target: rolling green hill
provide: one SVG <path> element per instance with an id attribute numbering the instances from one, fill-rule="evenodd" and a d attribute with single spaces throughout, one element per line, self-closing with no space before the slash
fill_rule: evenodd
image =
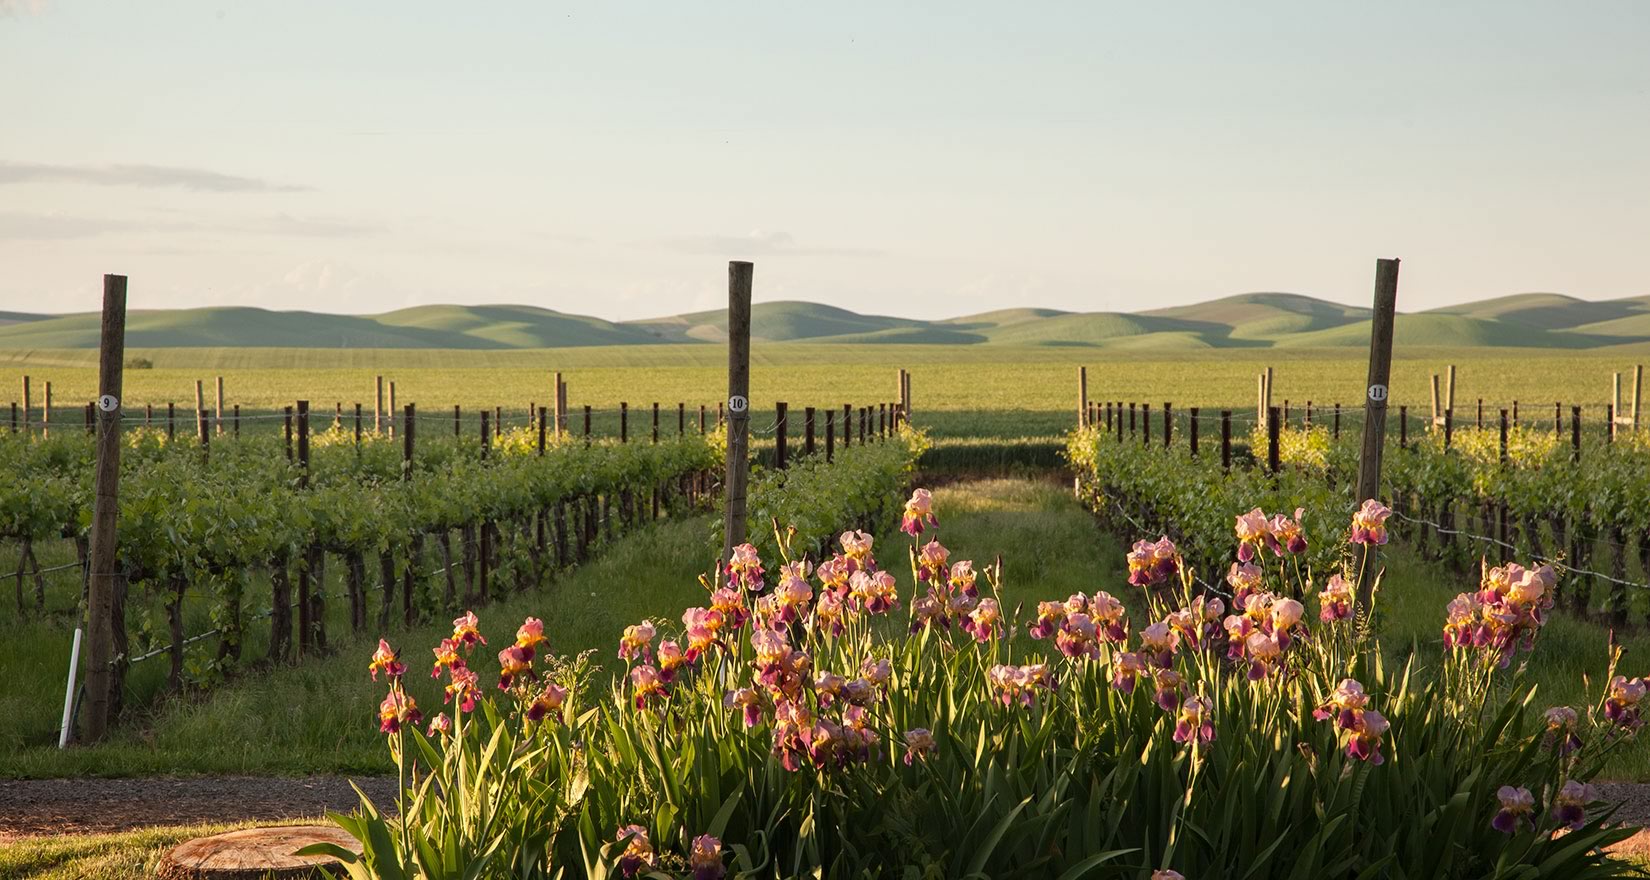
<path id="1" fill-rule="evenodd" d="M 1193 348 L 1334 348 L 1367 345 L 1370 310 L 1288 293 L 1247 293 L 1190 305 L 1134 313 L 1065 311 L 1021 306 L 947 319 L 930 320 L 864 314 L 817 303 L 786 301 L 755 304 L 752 315 L 752 336 L 763 343 L 948 345 L 1172 351 Z M 128 317 L 129 348 L 210 348 L 521 350 L 601 346 L 718 343 L 726 339 L 726 314 L 718 309 L 621 323 L 526 305 L 424 305 L 376 315 L 356 316 L 232 307 L 135 311 Z M 1395 339 L 1400 346 L 1578 349 L 1650 344 L 1650 296 L 1591 302 L 1553 293 L 1523 293 L 1399 316 Z M 97 314 L 48 315 L 0 311 L 0 350 L 95 348 L 99 330 Z"/>

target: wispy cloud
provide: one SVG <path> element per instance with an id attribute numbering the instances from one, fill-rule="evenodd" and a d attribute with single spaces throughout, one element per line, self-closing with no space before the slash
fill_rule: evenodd
<path id="1" fill-rule="evenodd" d="M 175 233 L 237 233 L 241 234 L 323 238 L 348 238 L 381 232 L 381 227 L 324 218 L 301 218 L 284 214 L 223 221 L 201 222 L 160 218 L 133 219 L 84 217 L 50 213 L 0 212 L 0 241 L 57 240 L 86 238 L 115 234 Z"/>
<path id="2" fill-rule="evenodd" d="M 788 232 L 754 230 L 744 235 L 724 235 L 690 236 L 665 239 L 655 242 L 660 247 L 685 253 L 734 257 L 745 256 L 792 255 L 807 256 L 877 256 L 884 252 L 873 249 L 809 246 L 800 245 Z"/>
<path id="3" fill-rule="evenodd" d="M 233 175 L 202 169 L 133 164 L 86 166 L 4 161 L 0 159 L 0 185 L 36 182 L 62 182 L 104 186 L 119 186 L 180 189 L 214 193 L 293 192 L 308 191 L 308 187 L 277 183 L 256 178 Z"/>
<path id="4" fill-rule="evenodd" d="M 42 12 L 45 6 L 45 0 L 0 0 L 0 16 L 37 15 Z"/>

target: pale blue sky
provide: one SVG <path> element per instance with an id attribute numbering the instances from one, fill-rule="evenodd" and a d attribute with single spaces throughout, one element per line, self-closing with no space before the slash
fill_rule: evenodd
<path id="1" fill-rule="evenodd" d="M 1122 3 L 443 3 L 0 0 L 0 309 L 62 311 L 94 308 L 103 271 L 130 274 L 134 308 L 226 303 L 370 313 L 422 302 L 521 302 L 620 319 L 723 304 L 726 259 L 755 259 L 758 299 L 812 299 L 864 311 L 942 317 L 1013 305 L 1128 311 L 1254 290 L 1289 290 L 1353 303 L 1367 300 L 1376 256 L 1404 258 L 1399 308 L 1410 310 L 1521 291 L 1550 290 L 1595 299 L 1650 293 L 1650 2 Z"/>

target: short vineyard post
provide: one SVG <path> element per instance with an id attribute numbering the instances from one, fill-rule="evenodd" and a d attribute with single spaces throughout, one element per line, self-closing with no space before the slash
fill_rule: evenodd
<path id="1" fill-rule="evenodd" d="M 729 261 L 728 340 L 729 365 L 728 374 L 728 430 L 725 465 L 726 504 L 721 562 L 725 565 L 731 556 L 732 548 L 746 542 L 746 490 L 749 467 L 748 454 L 750 346 L 750 318 L 754 264 L 742 261 Z"/>
<path id="2" fill-rule="evenodd" d="M 566 403 L 563 379 L 561 371 L 556 371 L 553 375 L 555 387 L 553 405 L 555 424 L 555 434 L 559 437 L 565 429 L 565 424 L 566 415 L 565 411 Z M 542 422 L 543 416 L 542 410 L 540 417 Z"/>
<path id="3" fill-rule="evenodd" d="M 816 420 L 816 407 L 809 406 L 804 408 L 805 418 L 804 455 L 811 457 L 815 452 Z"/>
<path id="4" fill-rule="evenodd" d="M 1111 401 L 1107 401 L 1104 405 L 1104 423 L 1105 429 L 1109 432 L 1113 425 L 1113 410 Z"/>
<path id="5" fill-rule="evenodd" d="M 31 379 L 30 375 L 23 375 L 22 380 L 22 418 L 25 433 L 32 433 L 31 414 Z"/>
<path id="6" fill-rule="evenodd" d="M 1334 404 L 1332 427 L 1332 435 L 1335 440 L 1340 439 L 1341 429 L 1341 405 L 1337 400 Z"/>
<path id="7" fill-rule="evenodd" d="M 651 443 L 657 445 L 659 437 L 659 404 L 655 400 L 652 405 Z"/>
<path id="8" fill-rule="evenodd" d="M 241 418 L 240 406 L 238 403 L 233 405 L 233 436 L 238 439 L 240 435 Z"/>
<path id="9" fill-rule="evenodd" d="M 1267 420 L 1266 425 L 1268 446 L 1267 451 L 1267 472 L 1271 475 L 1276 475 L 1280 468 L 1279 442 L 1281 413 L 1279 407 L 1269 407 L 1267 413 Z"/>
<path id="10" fill-rule="evenodd" d="M 1088 420 L 1088 395 L 1086 366 L 1079 366 L 1077 370 L 1078 392 L 1078 411 L 1077 422 L 1079 428 L 1086 427 Z"/>
<path id="11" fill-rule="evenodd" d="M 1313 404 L 1312 400 L 1308 399 L 1305 405 L 1303 417 L 1303 427 L 1309 430 L 1312 426 L 1313 408 Z"/>
<path id="12" fill-rule="evenodd" d="M 588 447 L 591 441 L 592 407 L 589 405 L 583 405 L 583 436 L 585 444 Z"/>
<path id="13" fill-rule="evenodd" d="M 195 411 L 197 418 L 196 433 L 201 434 L 205 432 L 207 423 L 203 384 L 202 380 L 195 380 Z M 48 396 L 48 416 L 49 414 L 49 394 Z"/>
<path id="14" fill-rule="evenodd" d="M 397 426 L 396 412 L 397 408 L 397 387 L 395 381 L 389 381 L 388 386 L 388 408 L 386 413 L 387 421 L 388 436 L 392 438 L 396 436 Z"/>
<path id="15" fill-rule="evenodd" d="M 354 402 L 354 444 L 358 449 L 361 444 L 363 436 L 363 405 L 359 402 Z"/>
<path id="16" fill-rule="evenodd" d="M 1562 438 L 1563 430 L 1562 401 L 1555 401 L 1555 418 L 1554 422 L 1555 432 L 1555 436 Z"/>
<path id="17" fill-rule="evenodd" d="M 175 402 L 169 401 L 167 405 L 167 436 L 169 441 L 175 439 Z"/>
<path id="18" fill-rule="evenodd" d="M 480 440 L 480 459 L 487 460 L 490 444 L 489 419 L 491 414 L 483 407 L 480 412 L 479 434 Z"/>
<path id="19" fill-rule="evenodd" d="M 52 382 L 48 381 L 44 383 L 44 397 L 42 413 L 42 436 L 50 436 L 51 415 L 53 406 Z M 197 393 L 199 384 L 197 381 Z"/>
<path id="20" fill-rule="evenodd" d="M 1194 457 L 1198 455 L 1199 445 L 1199 407 L 1192 407 L 1188 409 L 1189 423 L 1189 446 L 1190 454 Z"/>
<path id="21" fill-rule="evenodd" d="M 1223 471 L 1229 471 L 1231 464 L 1231 410 L 1224 408 L 1221 412 L 1221 458 Z"/>
<path id="22" fill-rule="evenodd" d="M 1444 451 L 1447 453 L 1452 448 L 1453 432 L 1453 409 L 1445 409 L 1443 418 L 1444 420 Z"/>
<path id="23" fill-rule="evenodd" d="M 1606 404 L 1606 415 L 1604 436 L 1607 444 L 1613 443 L 1615 437 L 1616 419 L 1616 411 L 1613 404 Z"/>
<path id="24" fill-rule="evenodd" d="M 85 740 L 99 741 L 107 731 L 113 693 L 115 632 L 114 602 L 117 584 L 117 529 L 121 444 L 121 417 L 120 400 L 122 393 L 127 277 L 105 274 L 100 334 L 98 431 L 92 519 L 90 529 L 87 625 L 89 638 L 87 646 Z"/>
<path id="25" fill-rule="evenodd" d="M 1134 402 L 1130 402 L 1129 407 L 1128 430 L 1131 437 L 1136 433 L 1136 410 L 1137 404 Z"/>
<path id="26" fill-rule="evenodd" d="M 1173 425 L 1172 402 L 1165 401 L 1163 409 L 1163 445 L 1165 449 L 1171 448 L 1172 440 L 1172 429 Z"/>
<path id="27" fill-rule="evenodd" d="M 707 429 L 706 408 L 704 404 L 699 404 L 698 409 L 698 432 L 703 435 L 707 433 Z"/>
<path id="28" fill-rule="evenodd" d="M 542 457 L 545 453 L 547 440 L 547 431 L 546 418 L 548 414 L 546 407 L 540 406 L 537 413 L 537 454 Z"/>
<path id="29" fill-rule="evenodd" d="M 843 445 L 845 449 L 851 446 L 852 436 L 853 431 L 852 426 L 852 405 L 844 403 L 843 407 L 842 422 L 842 435 Z"/>
<path id="30" fill-rule="evenodd" d="M 215 432 L 220 436 L 224 434 L 224 377 L 220 375 L 215 378 Z"/>
<path id="31" fill-rule="evenodd" d="M 457 438 L 461 437 L 461 405 L 455 404 L 453 408 L 453 436 Z"/>
<path id="32" fill-rule="evenodd" d="M 825 458 L 827 463 L 831 463 L 834 459 L 835 433 L 835 409 L 826 409 L 825 414 Z"/>
<path id="33" fill-rule="evenodd" d="M 402 479 L 409 480 L 413 477 L 415 458 L 415 426 L 416 410 L 414 402 L 405 405 L 403 416 L 403 454 Z"/>
<path id="34" fill-rule="evenodd" d="M 289 405 L 284 407 L 284 414 L 283 425 L 286 457 L 290 463 L 294 458 L 293 433 L 293 407 Z"/>
<path id="35" fill-rule="evenodd" d="M 886 403 L 878 403 L 877 408 L 877 435 L 879 439 L 887 437 L 887 410 Z"/>
<path id="36" fill-rule="evenodd" d="M 1577 405 L 1571 407 L 1571 434 L 1572 460 L 1579 463 L 1581 451 L 1581 423 L 1582 407 Z"/>
<path id="37" fill-rule="evenodd" d="M 620 437 L 621 443 L 628 443 L 628 402 L 620 402 Z"/>
<path id="38" fill-rule="evenodd" d="M 1407 450 L 1407 406 L 1401 405 L 1399 408 L 1400 421 L 1399 419 L 1400 447 L 1401 450 Z"/>
<path id="39" fill-rule="evenodd" d="M 382 375 L 377 375 L 375 379 L 375 403 L 373 429 L 375 434 L 382 430 L 382 412 L 384 404 L 384 380 Z"/>
<path id="40" fill-rule="evenodd" d="M 202 409 L 197 412 L 197 421 L 198 441 L 201 451 L 203 462 L 208 461 L 210 454 L 210 436 L 209 423 L 207 417 L 208 410 Z"/>
<path id="41" fill-rule="evenodd" d="M 1117 442 L 1121 444 L 1124 440 L 1124 425 L 1122 405 L 1122 401 L 1117 401 L 1115 406 L 1116 416 L 1116 426 L 1115 424 Z M 1131 424 L 1132 422 L 1132 409 L 1131 411 Z"/>
<path id="42" fill-rule="evenodd" d="M 778 469 L 785 469 L 788 465 L 787 421 L 788 405 L 784 402 L 776 402 L 775 445 L 775 464 Z"/>
<path id="43" fill-rule="evenodd" d="M 1151 443 L 1151 404 L 1142 402 L 1141 409 L 1142 445 L 1148 447 Z"/>
<path id="44" fill-rule="evenodd" d="M 1475 428 L 1481 430 L 1484 426 L 1484 413 L 1483 398 L 1478 398 L 1477 401 Z"/>
<path id="45" fill-rule="evenodd" d="M 678 402 L 678 438 L 685 436 L 686 428 L 686 415 L 685 402 Z"/>
<path id="46" fill-rule="evenodd" d="M 311 600 L 312 582 L 311 560 L 309 552 L 305 552 L 301 557 L 298 572 L 296 603 L 298 607 L 298 636 L 297 655 L 300 660 L 313 651 L 314 622 L 312 618 L 313 609 Z M 300 469 L 298 486 L 302 489 L 308 485 L 309 469 L 309 401 L 297 400 L 296 408 L 297 461 Z"/>

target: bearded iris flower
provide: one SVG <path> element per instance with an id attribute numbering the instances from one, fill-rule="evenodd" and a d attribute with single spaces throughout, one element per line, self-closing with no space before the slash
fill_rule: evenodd
<path id="1" fill-rule="evenodd" d="M 459 653 L 459 642 L 451 638 L 445 638 L 433 651 L 435 659 L 431 674 L 431 678 L 439 678 L 444 669 L 459 668 L 465 666 L 465 661 Z"/>
<path id="2" fill-rule="evenodd" d="M 451 717 L 443 713 L 439 713 L 432 718 L 427 728 L 426 736 L 433 738 L 439 735 L 444 736 L 450 734 L 452 729 L 453 723 Z"/>
<path id="3" fill-rule="evenodd" d="M 931 731 L 925 728 L 915 728 L 904 733 L 903 737 L 906 747 L 904 758 L 904 763 L 909 766 L 916 760 L 923 759 L 934 753 L 937 747 Z"/>
<path id="4" fill-rule="evenodd" d="M 642 872 L 643 868 L 656 868 L 657 860 L 649 839 L 648 832 L 641 826 L 632 824 L 619 829 L 615 839 L 622 842 L 628 837 L 629 841 L 618 862 L 621 875 L 625 878 L 633 878 Z"/>
<path id="5" fill-rule="evenodd" d="M 748 542 L 733 548 L 726 569 L 729 584 L 753 592 L 760 592 L 765 586 L 763 566 L 756 547 Z"/>
<path id="6" fill-rule="evenodd" d="M 652 658 L 652 642 L 657 633 L 655 626 L 649 621 L 645 620 L 638 624 L 627 626 L 621 637 L 617 656 L 628 662 L 639 658 L 645 662 L 650 662 Z"/>
<path id="7" fill-rule="evenodd" d="M 546 642 L 547 638 L 544 634 L 544 624 L 539 618 L 528 617 L 518 629 L 516 636 L 516 645 L 526 650 L 528 660 L 532 659 L 536 652 L 537 646 Z"/>
<path id="8" fill-rule="evenodd" d="M 962 629 L 974 636 L 977 642 L 984 643 L 999 633 L 1001 626 L 1001 615 L 997 600 L 990 598 L 980 599 L 974 608 L 962 622 Z"/>
<path id="9" fill-rule="evenodd" d="M 1514 834 L 1521 824 L 1533 831 L 1534 825 L 1531 816 L 1534 810 L 1535 803 L 1533 795 L 1526 787 L 1501 786 L 1496 793 L 1500 806 L 1491 823 L 1492 828 L 1508 835 Z"/>
<path id="10" fill-rule="evenodd" d="M 1350 543 L 1372 546 L 1386 544 L 1388 540 L 1386 522 L 1393 511 L 1374 499 L 1367 499 L 1353 515 L 1349 538 Z"/>
<path id="11" fill-rule="evenodd" d="M 1124 693 L 1131 693 L 1134 689 L 1137 679 L 1149 675 L 1149 668 L 1144 657 L 1137 652 L 1120 652 L 1112 656 L 1112 688 Z"/>
<path id="12" fill-rule="evenodd" d="M 1297 556 L 1306 553 L 1308 546 L 1299 521 L 1303 518 L 1304 508 L 1297 508 L 1292 519 L 1281 514 L 1274 515 L 1268 526 L 1269 534 L 1268 546 L 1272 549 L 1275 555 L 1282 556 L 1286 553 Z"/>
<path id="13" fill-rule="evenodd" d="M 1139 633 L 1142 654 L 1158 667 L 1165 668 L 1171 666 L 1173 654 L 1178 650 L 1180 642 L 1179 634 L 1174 631 L 1166 621 L 1160 621 L 1142 629 Z"/>
<path id="14" fill-rule="evenodd" d="M 1555 749 L 1559 755 L 1567 755 L 1579 750 L 1582 746 L 1577 730 L 1579 720 L 1578 713 L 1572 708 L 1565 706 L 1550 707 L 1544 714 L 1547 727 L 1544 743 L 1548 746 Z"/>
<path id="15" fill-rule="evenodd" d="M 1127 557 L 1129 572 L 1128 581 L 1131 585 L 1145 587 L 1165 582 L 1177 570 L 1179 555 L 1175 544 L 1164 535 L 1156 542 L 1142 540 L 1135 543 Z"/>
<path id="16" fill-rule="evenodd" d="M 753 688 L 745 687 L 727 693 L 724 697 L 724 705 L 728 708 L 739 707 L 742 711 L 744 723 L 747 729 L 756 726 L 760 721 L 761 717 L 762 699 L 760 693 Z"/>
<path id="17" fill-rule="evenodd" d="M 977 595 L 977 574 L 974 569 L 972 560 L 962 560 L 950 565 L 949 584 L 952 589 L 971 596 Z"/>
<path id="18" fill-rule="evenodd" d="M 1174 741 L 1181 743 L 1190 743 L 1195 739 L 1205 743 L 1212 742 L 1215 738 L 1215 731 L 1212 722 L 1213 703 L 1207 698 L 1199 695 L 1195 695 L 1186 699 L 1181 705 L 1178 719 L 1173 736 Z"/>
<path id="19" fill-rule="evenodd" d="M 1549 565 L 1531 569 L 1515 564 L 1490 568 L 1485 564 L 1480 587 L 1475 593 L 1461 593 L 1448 604 L 1443 632 L 1446 646 L 1457 651 L 1478 650 L 1488 655 L 1503 668 L 1509 665 L 1515 650 L 1533 650 L 1536 636 L 1546 620 L 1546 613 L 1553 606 L 1551 592 L 1557 577 Z"/>
<path id="20" fill-rule="evenodd" d="M 418 709 L 415 701 L 411 696 L 397 688 L 390 691 L 382 702 L 380 708 L 380 731 L 386 734 L 397 734 L 404 725 L 415 725 L 422 720 L 422 715 Z"/>
<path id="21" fill-rule="evenodd" d="M 1098 659 L 1101 653 L 1098 636 L 1098 629 L 1088 615 L 1083 613 L 1075 613 L 1066 617 L 1056 636 L 1056 646 L 1061 654 L 1069 658 L 1082 657 Z"/>
<path id="22" fill-rule="evenodd" d="M 868 614 L 880 614 L 885 613 L 898 606 L 897 585 L 893 576 L 886 572 L 855 572 L 850 581 L 851 596 Z"/>
<path id="23" fill-rule="evenodd" d="M 1565 782 L 1554 797 L 1551 815 L 1558 824 L 1573 830 L 1579 829 L 1585 822 L 1586 807 L 1598 798 L 1591 785 L 1572 779 Z"/>
<path id="24" fill-rule="evenodd" d="M 534 700 L 530 705 L 526 714 L 529 721 L 536 722 L 548 717 L 553 719 L 560 714 L 569 691 L 565 688 L 550 682 L 545 688 Z"/>
<path id="25" fill-rule="evenodd" d="M 1263 584 L 1264 574 L 1262 569 L 1251 562 L 1233 562 L 1225 579 L 1233 591 L 1234 610 L 1240 611 L 1244 609 L 1247 599 L 1251 594 L 1260 590 Z"/>
<path id="26" fill-rule="evenodd" d="M 406 665 L 398 660 L 398 652 L 393 650 L 386 640 L 380 639 L 378 647 L 372 656 L 368 671 L 375 682 L 380 670 L 384 671 L 388 679 L 393 681 L 402 677 L 406 671 Z"/>
<path id="27" fill-rule="evenodd" d="M 532 653 L 531 648 L 524 648 L 518 645 L 512 645 L 499 653 L 498 657 L 501 668 L 498 686 L 501 690 L 508 689 L 518 676 L 532 677 L 530 660 Z"/>
<path id="28" fill-rule="evenodd" d="M 477 644 L 486 645 L 486 640 L 479 632 L 479 621 L 473 611 L 467 611 L 453 621 L 454 630 L 451 638 L 467 651 L 471 649 Z"/>
<path id="29" fill-rule="evenodd" d="M 1186 880 L 1183 874 L 1172 869 L 1165 868 L 1153 872 L 1149 880 Z"/>
<path id="30" fill-rule="evenodd" d="M 689 864 L 692 880 L 720 880 L 727 874 L 721 856 L 722 844 L 717 838 L 709 834 L 703 834 L 694 838 L 689 855 Z"/>
<path id="31" fill-rule="evenodd" d="M 658 669 L 651 665 L 641 664 L 631 669 L 631 677 L 633 688 L 633 698 L 637 709 L 645 709 L 650 701 L 657 701 L 668 697 L 669 691 Z"/>
<path id="32" fill-rule="evenodd" d="M 474 710 L 476 698 L 479 694 L 479 678 L 475 672 L 464 666 L 456 666 L 449 669 L 450 675 L 449 683 L 444 689 L 444 703 L 456 701 L 461 712 L 470 712 Z"/>
<path id="33" fill-rule="evenodd" d="M 1642 678 L 1629 679 L 1619 674 L 1611 679 L 1604 707 L 1606 717 L 1621 729 L 1628 731 L 1636 731 L 1643 723 L 1640 713 L 1639 705 L 1646 695 L 1647 685 Z"/>
<path id="34" fill-rule="evenodd" d="M 1033 704 L 1037 690 L 1053 691 L 1055 684 L 1053 675 L 1047 664 L 1034 664 L 1021 666 L 999 665 L 988 670 L 988 681 L 1005 706 L 1012 706 L 1016 703 L 1023 707 L 1029 707 Z"/>
<path id="35" fill-rule="evenodd" d="M 1108 593 L 1101 591 L 1094 594 L 1088 601 L 1089 613 L 1107 641 L 1120 644 L 1127 639 L 1127 625 L 1126 610 L 1121 602 Z"/>
<path id="36" fill-rule="evenodd" d="M 920 536 L 927 527 L 937 527 L 939 523 L 934 513 L 931 493 L 925 489 L 919 488 L 914 490 L 912 496 L 905 504 L 902 516 L 901 531 L 914 538 Z"/>
<path id="37" fill-rule="evenodd" d="M 1029 628 L 1028 632 L 1032 638 L 1041 640 L 1053 636 L 1061 627 L 1067 617 L 1067 607 L 1064 603 L 1048 601 L 1043 601 L 1038 603 L 1038 618 Z"/>
<path id="38" fill-rule="evenodd" d="M 1352 616 L 1355 594 L 1352 585 L 1343 579 L 1339 573 L 1330 577 L 1324 590 L 1319 593 L 1320 611 L 1319 619 L 1324 622 L 1334 622 L 1348 619 Z"/>
<path id="39" fill-rule="evenodd" d="M 949 550 L 935 540 L 931 540 L 921 548 L 917 558 L 917 580 L 927 583 L 931 581 L 937 584 L 946 583 L 949 579 Z"/>
<path id="40" fill-rule="evenodd" d="M 1239 543 L 1237 558 L 1240 563 L 1249 563 L 1253 561 L 1257 549 L 1273 541 L 1270 530 L 1270 521 L 1259 507 L 1237 517 L 1234 530 Z"/>

